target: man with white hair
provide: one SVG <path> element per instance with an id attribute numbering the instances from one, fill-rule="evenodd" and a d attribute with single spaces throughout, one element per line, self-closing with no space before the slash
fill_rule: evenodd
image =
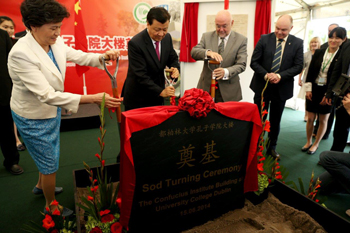
<path id="1" fill-rule="evenodd" d="M 211 85 L 212 74 L 215 76 L 217 83 L 217 88 L 215 92 L 215 102 L 238 101 L 242 99 L 241 87 L 239 81 L 239 77 L 238 75 L 244 71 L 246 67 L 247 57 L 247 38 L 240 34 L 231 30 L 234 22 L 229 11 L 223 10 L 218 12 L 215 18 L 216 31 L 203 33 L 200 43 L 193 47 L 190 55 L 196 60 L 204 60 L 203 69 L 197 87 L 205 91 L 209 92 Z M 209 68 L 207 58 L 221 62 L 221 66 L 212 72 Z"/>

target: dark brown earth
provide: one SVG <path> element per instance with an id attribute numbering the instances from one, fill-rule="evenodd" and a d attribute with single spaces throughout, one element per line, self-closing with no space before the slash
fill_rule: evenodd
<path id="1" fill-rule="evenodd" d="M 324 233 L 326 232 L 320 224 L 319 224 L 305 212 L 297 210 L 280 202 L 276 197 L 269 193 L 268 199 L 257 205 L 253 205 L 250 201 L 246 200 L 243 208 L 228 212 L 214 221 L 210 221 L 205 224 L 183 232 L 184 233 Z"/>

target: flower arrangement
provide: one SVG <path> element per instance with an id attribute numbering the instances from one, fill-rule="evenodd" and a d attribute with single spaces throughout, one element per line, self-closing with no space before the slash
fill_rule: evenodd
<path id="1" fill-rule="evenodd" d="M 32 221 L 31 220 L 30 225 L 24 225 L 23 231 L 33 233 L 48 233 L 46 232 L 55 233 L 71 233 L 76 232 L 76 222 L 74 217 L 74 219 L 70 219 L 70 217 L 63 217 L 61 211 L 58 210 L 59 208 L 59 203 L 55 200 L 50 204 L 50 207 L 53 206 L 57 206 L 58 208 L 54 210 L 51 214 L 50 209 L 50 208 L 46 207 L 46 213 L 40 213 L 45 217 L 42 221 L 42 225 L 40 225 Z"/>
<path id="2" fill-rule="evenodd" d="M 257 152 L 258 163 L 257 167 L 258 171 L 258 190 L 254 194 L 261 195 L 268 186 L 273 183 L 275 179 L 283 181 L 288 177 L 289 173 L 285 167 L 279 165 L 277 159 L 273 159 L 267 152 L 266 148 L 268 148 L 268 140 L 265 140 L 265 133 L 270 131 L 270 122 L 266 119 L 268 112 L 265 108 L 265 104 L 263 94 L 266 89 L 268 84 L 268 80 L 267 80 L 264 88 L 261 94 L 261 106 L 260 113 L 262 124 L 263 130 L 259 138 Z"/>
<path id="3" fill-rule="evenodd" d="M 178 105 L 179 109 L 185 111 L 189 112 L 190 116 L 197 118 L 206 117 L 209 112 L 213 109 L 215 108 L 215 104 L 212 98 L 209 94 L 208 92 L 201 90 L 203 89 L 191 88 L 193 89 L 186 90 L 183 97 L 180 98 L 179 101 Z"/>
<path id="4" fill-rule="evenodd" d="M 314 171 L 312 171 L 312 172 L 308 187 L 307 192 L 305 192 L 303 180 L 299 177 L 298 180 L 300 188 L 300 191 L 297 186 L 293 181 L 291 186 L 296 190 L 304 195 L 318 203 L 319 203 L 325 207 L 327 206 L 324 203 L 325 200 L 319 200 L 318 197 L 318 191 L 320 190 L 321 184 L 321 182 L 318 177 L 315 183 L 314 180 Z"/>
<path id="5" fill-rule="evenodd" d="M 98 141 L 100 148 L 100 153 L 95 155 L 101 165 L 97 170 L 96 178 L 95 180 L 93 171 L 84 161 L 84 166 L 89 175 L 90 182 L 90 186 L 87 188 L 89 195 L 81 197 L 83 203 L 77 203 L 78 206 L 86 212 L 83 214 L 87 216 L 87 220 L 85 224 L 86 232 L 96 233 L 97 232 L 103 233 L 116 232 L 121 232 L 122 228 L 121 224 L 119 223 L 120 211 L 119 206 L 121 201 L 117 198 L 119 186 L 119 182 L 114 188 L 113 184 L 108 180 L 105 168 L 105 161 L 103 158 L 103 153 L 105 146 L 104 139 L 106 132 L 105 125 L 104 110 L 105 98 L 104 96 L 101 105 L 100 122 L 101 120 L 100 133 L 100 137 L 98 137 Z"/>

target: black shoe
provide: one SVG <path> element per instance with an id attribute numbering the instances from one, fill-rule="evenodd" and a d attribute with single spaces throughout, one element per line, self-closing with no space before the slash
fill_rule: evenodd
<path id="1" fill-rule="evenodd" d="M 6 167 L 6 168 L 11 174 L 16 175 L 22 174 L 24 171 L 22 167 L 17 164 L 15 164 L 10 167 Z"/>
<path id="2" fill-rule="evenodd" d="M 268 155 L 272 155 L 270 156 L 274 159 L 280 160 L 280 156 L 278 152 L 274 149 L 271 149 L 267 151 Z"/>
<path id="3" fill-rule="evenodd" d="M 312 144 L 308 147 L 302 147 L 301 150 L 302 152 L 306 152 L 307 151 L 311 148 Z"/>
<path id="4" fill-rule="evenodd" d="M 328 139 L 329 135 L 324 135 L 322 138 L 322 140 L 324 140 Z"/>
<path id="5" fill-rule="evenodd" d="M 311 154 L 315 154 L 315 152 L 316 152 L 318 148 L 317 148 L 313 151 L 309 150 L 308 149 L 307 154 L 313 155 Z"/>

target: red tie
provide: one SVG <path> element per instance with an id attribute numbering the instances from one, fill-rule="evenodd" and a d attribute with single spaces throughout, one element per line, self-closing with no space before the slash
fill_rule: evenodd
<path id="1" fill-rule="evenodd" d="M 155 43 L 156 47 L 157 48 L 155 48 L 158 59 L 160 60 L 159 46 L 159 41 L 156 41 Z"/>

